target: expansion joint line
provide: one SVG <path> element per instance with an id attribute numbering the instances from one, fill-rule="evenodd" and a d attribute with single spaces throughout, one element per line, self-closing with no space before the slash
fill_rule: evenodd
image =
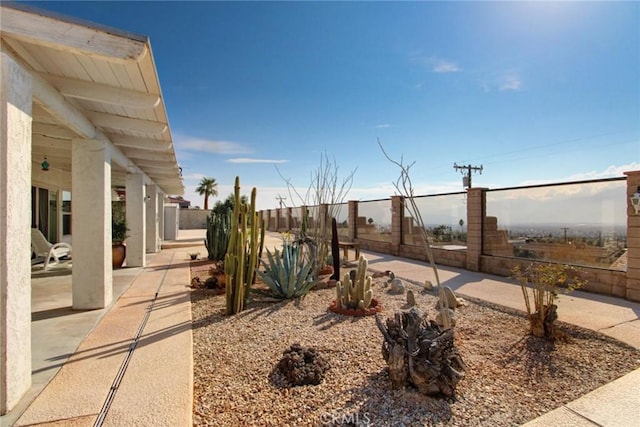
<path id="1" fill-rule="evenodd" d="M 168 271 L 165 267 L 163 276 L 150 303 L 147 307 L 145 313 L 131 342 L 127 351 L 125 358 L 122 363 L 110 388 L 108 395 L 94 424 L 94 427 L 101 427 L 103 424 L 113 401 L 126 372 L 131 359 L 148 321 L 156 303 L 160 291 L 165 282 Z M 172 254 L 170 266 L 176 254 Z"/>
<path id="2" fill-rule="evenodd" d="M 591 419 L 574 410 L 570 408 L 565 405 L 564 408 L 578 417 L 583 419 L 597 427 L 604 427 L 602 424 L 598 423 Z"/>

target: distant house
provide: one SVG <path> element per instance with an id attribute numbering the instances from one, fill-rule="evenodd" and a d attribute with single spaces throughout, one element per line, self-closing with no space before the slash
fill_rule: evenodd
<path id="1" fill-rule="evenodd" d="M 183 197 L 179 196 L 168 196 L 168 202 L 174 204 L 178 204 L 181 210 L 182 209 L 189 209 L 191 206 L 191 202 L 187 200 L 183 199 Z"/>

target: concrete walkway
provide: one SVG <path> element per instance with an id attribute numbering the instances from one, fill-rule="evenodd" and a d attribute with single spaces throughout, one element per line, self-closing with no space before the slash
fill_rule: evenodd
<path id="1" fill-rule="evenodd" d="M 34 353 L 34 386 L 20 407 L 0 419 L 1 426 L 49 425 L 82 426 L 110 425 L 117 426 L 192 426 L 192 380 L 193 370 L 188 252 L 207 253 L 203 245 L 204 230 L 180 230 L 179 241 L 165 242 L 162 252 L 148 256 L 147 268 L 118 270 L 114 272 L 114 303 L 108 309 L 77 313 L 70 308 L 70 277 L 56 277 L 33 280 L 34 307 L 32 328 Z M 636 426 L 640 417 L 640 369 L 530 422 L 526 426 Z M 640 349 L 640 304 L 619 299 L 578 292 L 560 298 L 560 320 L 598 331 Z M 473 297 L 521 310 L 524 306 L 519 285 L 508 279 L 440 266 L 439 273 L 442 284 L 449 286 L 462 296 Z M 399 277 L 421 284 L 426 280 L 435 283 L 433 272 L 425 263 L 365 251 L 361 251 L 369 261 L 370 268 L 379 271 L 391 270 Z M 266 248 L 280 247 L 281 240 L 277 233 L 267 233 Z M 58 297 L 51 299 L 55 288 Z"/>
<path id="2" fill-rule="evenodd" d="M 70 276 L 58 276 L 34 280 L 32 324 L 34 356 L 33 387 L 18 407 L 2 418 L 2 426 L 62 425 L 79 426 L 187 426 L 192 424 L 192 382 L 193 370 L 188 249 L 170 249 L 148 256 L 147 268 L 125 268 L 114 272 L 114 303 L 105 310 L 75 311 L 71 309 Z M 42 290 L 49 285 L 49 297 Z"/>

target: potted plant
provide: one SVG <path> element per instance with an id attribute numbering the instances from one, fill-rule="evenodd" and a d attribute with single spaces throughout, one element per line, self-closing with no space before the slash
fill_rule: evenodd
<path id="1" fill-rule="evenodd" d="M 127 227 L 125 205 L 124 207 L 124 202 L 112 202 L 112 266 L 114 269 L 121 268 L 126 257 L 126 246 L 125 241 L 128 236 L 127 233 L 129 230 Z"/>

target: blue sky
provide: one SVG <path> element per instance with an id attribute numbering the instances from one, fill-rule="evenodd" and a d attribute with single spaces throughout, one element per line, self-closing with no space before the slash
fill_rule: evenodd
<path id="1" fill-rule="evenodd" d="M 257 186 L 259 209 L 278 207 L 277 195 L 287 197 L 286 205 L 294 205 L 275 166 L 301 190 L 306 189 L 324 151 L 338 164 L 341 178 L 357 167 L 348 201 L 391 197 L 398 169 L 386 160 L 376 142 L 378 137 L 392 157 L 415 163 L 410 172 L 417 194 L 433 194 L 463 190 L 460 173 L 454 170 L 453 163 L 483 165 L 483 175 L 473 175 L 473 186 L 497 188 L 539 183 L 619 176 L 625 171 L 640 169 L 640 2 L 26 2 L 47 9 L 150 37 L 179 163 L 183 170 L 187 198 L 200 207 L 204 203 L 194 190 L 203 175 L 216 178 L 220 195 L 209 204 L 230 194 L 235 176 L 240 176 L 243 194 Z"/>

